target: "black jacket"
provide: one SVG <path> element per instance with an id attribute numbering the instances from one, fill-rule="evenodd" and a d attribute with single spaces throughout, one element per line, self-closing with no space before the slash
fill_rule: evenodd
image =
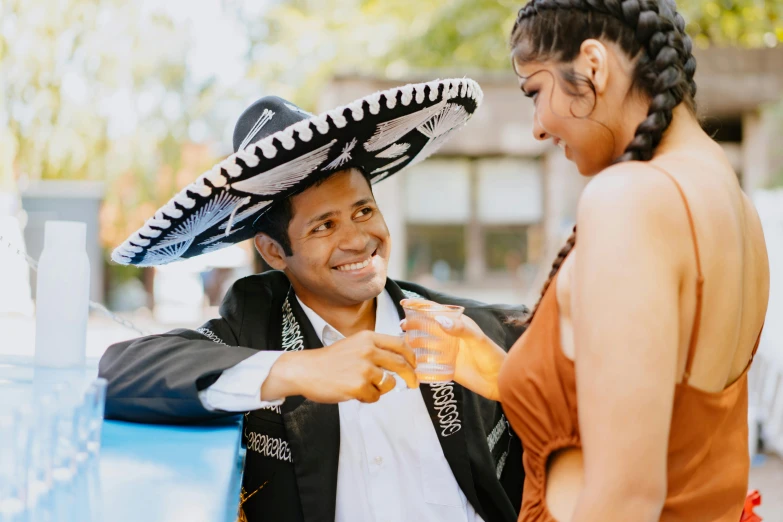
<path id="1" fill-rule="evenodd" d="M 238 280 L 228 292 L 220 308 L 220 317 L 195 330 L 181 329 L 111 345 L 101 359 L 98 373 L 109 381 L 106 406 L 106 418 L 149 423 L 191 423 L 231 414 L 205 410 L 197 394 L 216 381 L 220 374 L 260 350 L 297 350 L 323 347 L 295 297 L 289 281 L 282 272 L 269 272 Z M 242 505 L 249 522 L 330 522 L 334 521 L 340 435 L 338 405 L 316 403 L 301 397 L 288 397 L 282 406 L 245 413 L 244 438 L 247 449 L 242 492 L 251 496 Z M 515 522 L 520 508 L 523 477 L 520 441 L 512 432 L 499 403 L 485 399 L 455 383 L 419 386 L 448 463 L 459 485 L 472 506 L 486 522 Z M 420 296 L 444 304 L 458 304 L 499 345 L 508 349 L 521 334 L 521 329 L 507 319 L 527 312 L 523 307 L 493 306 L 441 294 L 410 283 L 387 280 L 386 289 L 397 305 L 401 319 L 404 315 L 399 302 L 406 297 Z"/>

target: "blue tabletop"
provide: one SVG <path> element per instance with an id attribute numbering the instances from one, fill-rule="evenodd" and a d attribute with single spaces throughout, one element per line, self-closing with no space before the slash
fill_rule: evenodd
<path id="1" fill-rule="evenodd" d="M 197 426 L 172 426 L 139 424 L 105 420 L 102 430 L 102 446 L 98 463 L 99 495 L 99 520 L 110 522 L 235 522 L 237 517 L 244 451 L 241 447 L 241 417 L 233 417 L 217 423 Z M 12 360 L 0 356 L 0 412 L 33 398 L 37 391 L 63 379 L 73 382 L 94 378 L 98 368 L 87 368 L 74 372 L 35 369 L 29 361 Z"/>
<path id="2" fill-rule="evenodd" d="M 236 520 L 240 488 L 241 464 L 241 429 L 239 421 L 235 420 L 229 424 L 214 426 L 196 426 L 180 427 L 144 425 L 105 420 L 103 429 L 100 462 L 100 477 L 104 518 L 113 522 L 179 522 L 218 522 Z"/>

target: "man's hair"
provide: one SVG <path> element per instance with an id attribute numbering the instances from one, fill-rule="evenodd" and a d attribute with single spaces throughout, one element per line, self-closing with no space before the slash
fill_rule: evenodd
<path id="1" fill-rule="evenodd" d="M 291 256 L 293 253 L 288 228 L 293 217 L 293 207 L 292 198 L 297 195 L 311 188 L 317 187 L 324 183 L 334 175 L 346 172 L 345 170 L 341 170 L 328 175 L 318 180 L 312 184 L 280 201 L 273 204 L 265 214 L 255 224 L 255 232 L 265 234 L 278 243 L 282 248 L 286 256 Z M 357 168 L 352 168 L 348 171 L 356 171 L 362 174 L 372 191 L 372 186 L 369 176 L 361 170 Z"/>

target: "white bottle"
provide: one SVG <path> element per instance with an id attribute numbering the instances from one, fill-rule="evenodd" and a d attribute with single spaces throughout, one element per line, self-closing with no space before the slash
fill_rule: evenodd
<path id="1" fill-rule="evenodd" d="M 46 221 L 45 226 L 44 248 L 38 263 L 36 297 L 36 327 L 35 366 L 55 368 L 72 368 L 84 366 L 86 347 L 86 331 L 89 307 L 90 267 L 85 248 L 86 238 L 86 225 L 80 222 L 58 221 Z"/>

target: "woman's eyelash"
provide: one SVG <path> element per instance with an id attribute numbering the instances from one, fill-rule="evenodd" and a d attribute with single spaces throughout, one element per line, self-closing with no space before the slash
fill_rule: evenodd
<path id="1" fill-rule="evenodd" d="M 535 98 L 538 93 L 538 91 L 534 91 L 526 92 L 528 91 L 523 91 L 524 96 L 531 99 Z"/>

